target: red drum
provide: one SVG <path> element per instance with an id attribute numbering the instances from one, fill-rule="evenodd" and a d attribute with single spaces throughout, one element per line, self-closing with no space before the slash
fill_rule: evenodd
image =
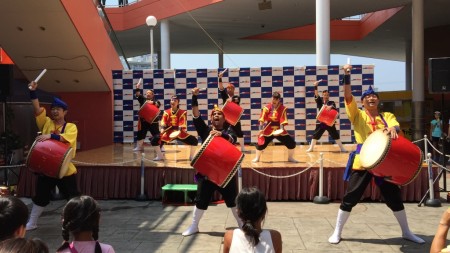
<path id="1" fill-rule="evenodd" d="M 202 145 L 199 151 L 195 155 L 190 165 L 195 168 L 197 172 L 207 177 L 211 181 L 222 188 L 226 186 L 235 174 L 244 157 L 244 155 L 231 143 L 221 137 L 214 137 L 209 135 Z"/>
<path id="2" fill-rule="evenodd" d="M 41 174 L 51 177 L 56 178 L 62 178 L 66 174 L 69 165 L 73 156 L 73 150 L 68 144 L 58 141 L 51 139 L 44 141 L 35 141 L 32 146 L 27 157 L 26 164 L 30 171 Z"/>
<path id="3" fill-rule="evenodd" d="M 237 124 L 240 119 L 240 118 L 242 115 L 244 110 L 237 104 L 233 102 L 229 101 L 227 101 L 222 108 L 223 113 L 225 116 L 225 120 L 230 124 L 234 126 Z"/>
<path id="4" fill-rule="evenodd" d="M 138 113 L 139 117 L 144 119 L 146 121 L 151 124 L 156 118 L 159 114 L 160 112 L 159 108 L 155 106 L 155 105 L 148 102 L 146 102 L 140 109 Z"/>
<path id="5" fill-rule="evenodd" d="M 320 122 L 332 127 L 336 120 L 338 115 L 338 111 L 333 109 L 329 110 L 325 109 L 328 107 L 324 105 L 320 110 L 317 116 L 317 120 Z"/>
<path id="6" fill-rule="evenodd" d="M 366 168 L 371 173 L 376 176 L 382 177 L 387 181 L 401 186 L 406 185 L 414 180 L 420 171 L 422 166 L 423 158 L 422 152 L 419 147 L 400 135 L 397 139 L 393 139 L 382 130 L 377 130 L 368 137 L 361 148 L 360 155 L 360 160 L 362 167 Z"/>

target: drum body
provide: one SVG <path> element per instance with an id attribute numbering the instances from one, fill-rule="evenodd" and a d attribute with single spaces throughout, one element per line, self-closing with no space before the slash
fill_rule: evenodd
<path id="1" fill-rule="evenodd" d="M 234 126 L 237 124 L 240 119 L 242 115 L 244 110 L 237 104 L 233 102 L 229 101 L 227 101 L 224 105 L 222 109 L 223 112 L 225 116 L 225 120 L 230 124 Z"/>
<path id="2" fill-rule="evenodd" d="M 27 157 L 26 164 L 30 171 L 40 174 L 55 178 L 62 178 L 66 174 L 69 165 L 73 156 L 73 150 L 68 144 L 58 141 L 51 139 L 44 141 L 35 141 L 32 146 Z"/>
<path id="3" fill-rule="evenodd" d="M 146 102 L 140 109 L 138 113 L 139 117 L 144 119 L 146 121 L 151 124 L 156 119 L 160 112 L 159 108 L 155 106 L 155 105 L 148 102 Z"/>
<path id="4" fill-rule="evenodd" d="M 338 115 L 338 111 L 333 109 L 329 110 L 325 109 L 328 107 L 324 105 L 320 110 L 317 116 L 317 120 L 320 122 L 332 127 L 336 120 Z"/>
<path id="5" fill-rule="evenodd" d="M 360 152 L 360 157 L 361 165 L 371 173 L 376 176 L 382 177 L 387 181 L 399 185 L 405 185 L 413 181 L 419 173 L 422 166 L 423 158 L 423 154 L 419 147 L 400 135 L 397 139 L 392 139 L 382 130 L 377 130 L 370 135 L 366 140 L 363 145 Z"/>
<path id="6" fill-rule="evenodd" d="M 190 165 L 195 168 L 197 172 L 207 177 L 211 181 L 222 188 L 226 186 L 235 174 L 244 157 L 244 155 L 232 144 L 223 138 L 221 137 L 214 137 L 209 135 L 202 145 L 198 152 L 195 155 Z"/>

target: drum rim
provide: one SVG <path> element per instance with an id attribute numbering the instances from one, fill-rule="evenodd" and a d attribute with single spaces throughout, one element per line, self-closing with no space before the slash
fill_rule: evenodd
<path id="1" fill-rule="evenodd" d="M 386 157 L 386 155 L 390 149 L 392 144 L 392 141 L 390 137 L 388 137 L 388 143 L 385 148 L 385 149 L 382 154 L 380 158 L 372 165 L 368 167 L 363 167 L 368 171 L 369 171 L 373 169 L 383 162 Z M 376 131 L 382 132 L 384 130 L 380 129 Z M 361 161 L 361 152 L 360 154 L 360 163 Z M 362 149 L 363 147 L 361 147 L 361 151 Z M 362 145 L 364 146 L 364 144 Z M 367 142 L 367 139 L 366 140 Z M 362 167 L 362 164 L 361 165 Z"/>
<path id="2" fill-rule="evenodd" d="M 215 136 L 209 135 L 200 148 L 194 156 L 190 164 L 193 168 L 201 155 L 212 140 L 214 137 Z"/>
<path id="3" fill-rule="evenodd" d="M 73 148 L 69 146 L 69 149 L 64 153 L 64 157 L 66 157 L 66 159 L 63 159 L 63 160 L 60 165 L 60 171 L 62 167 L 62 166 L 67 158 L 68 159 L 70 160 L 68 161 L 67 162 L 67 169 L 62 177 L 60 174 L 62 173 L 60 172 L 58 176 L 59 179 L 63 178 L 66 174 L 68 170 L 68 168 L 70 165 L 71 161 L 73 157 L 73 154 L 72 157 L 68 157 L 68 152 L 73 153 Z"/>
<path id="4" fill-rule="evenodd" d="M 35 140 L 30 148 L 29 152 L 27 156 L 26 163 L 25 163 L 27 168 L 30 169 L 29 164 L 30 161 L 29 161 L 33 152 L 34 152 L 34 147 L 37 143 L 37 140 Z"/>
<path id="5" fill-rule="evenodd" d="M 234 177 L 239 166 L 242 162 L 245 155 L 241 152 L 241 156 L 240 157 L 234 166 L 231 172 L 220 186 L 221 188 L 225 188 L 231 180 Z"/>
<path id="6" fill-rule="evenodd" d="M 177 137 L 181 134 L 181 130 L 176 130 L 174 131 L 173 131 L 169 134 L 169 137 L 171 140 L 172 141 L 177 138 L 179 138 Z M 179 131 L 177 132 L 179 132 L 176 137 L 172 137 L 174 138 L 170 137 L 170 135 L 173 133 Z"/>
<path id="7" fill-rule="evenodd" d="M 242 115 L 244 111 L 245 110 L 241 107 L 242 109 L 242 110 L 239 114 L 238 120 L 235 121 L 234 124 L 232 122 L 228 121 L 226 116 L 225 115 L 225 120 L 230 124 L 234 126 L 239 122 Z M 224 105 L 222 106 L 222 110 L 223 112 L 223 108 L 227 105 L 227 103 L 231 102 L 229 103 L 233 103 L 235 102 L 230 101 L 226 101 Z M 239 105 L 235 103 L 235 104 L 240 107 L 240 105 Z"/>

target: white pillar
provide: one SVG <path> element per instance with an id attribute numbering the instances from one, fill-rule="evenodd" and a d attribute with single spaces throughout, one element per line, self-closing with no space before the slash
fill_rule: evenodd
<path id="1" fill-rule="evenodd" d="M 412 90 L 414 117 L 414 130 L 413 140 L 417 140 L 423 137 L 424 132 L 423 122 L 424 112 L 423 108 L 424 104 L 424 34 L 424 11 L 423 9 L 424 5 L 423 0 L 412 0 Z"/>
<path id="2" fill-rule="evenodd" d="M 171 68 L 170 57 L 170 31 L 169 20 L 165 19 L 161 21 L 161 28 L 160 26 L 161 32 L 161 68 L 164 69 L 169 69 Z"/>
<path id="3" fill-rule="evenodd" d="M 330 65 L 330 0 L 316 0 L 316 65 Z"/>

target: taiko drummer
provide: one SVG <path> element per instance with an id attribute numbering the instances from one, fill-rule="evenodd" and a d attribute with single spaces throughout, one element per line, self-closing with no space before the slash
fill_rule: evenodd
<path id="1" fill-rule="evenodd" d="M 30 93 L 30 97 L 36 117 L 37 128 L 43 133 L 35 138 L 36 140 L 44 142 L 50 139 L 65 143 L 73 149 L 72 155 L 72 159 L 75 155 L 77 139 L 77 128 L 75 124 L 66 122 L 65 117 L 68 110 L 68 105 L 61 99 L 55 98 L 51 106 L 51 118 L 46 116 L 46 112 L 45 108 L 41 107 L 37 95 L 37 83 L 33 81 L 29 84 Z M 77 188 L 76 177 L 77 170 L 73 163 L 70 162 L 66 174 L 61 178 L 54 178 L 41 174 L 37 175 L 36 194 L 32 199 L 33 205 L 29 220 L 26 226 L 26 230 L 32 230 L 37 228 L 37 221 L 44 209 L 50 202 L 51 191 L 57 186 L 60 191 L 67 200 L 79 195 L 79 192 Z"/>
<path id="2" fill-rule="evenodd" d="M 371 133 L 379 129 L 385 129 L 388 134 L 394 139 L 398 138 L 398 133 L 400 130 L 399 124 L 394 114 L 387 112 L 379 112 L 378 107 L 380 102 L 378 94 L 371 87 L 361 95 L 361 99 L 364 109 L 358 109 L 356 101 L 351 92 L 351 73 L 352 66 L 348 64 L 343 67 L 344 75 L 343 81 L 346 113 L 354 128 L 354 133 L 357 144 L 357 151 L 351 153 L 350 156 L 353 161 L 349 161 L 348 166 L 344 175 L 345 179 L 349 180 L 346 192 L 341 203 L 337 218 L 336 225 L 334 232 L 329 238 L 329 243 L 335 244 L 340 242 L 343 228 L 353 208 L 361 198 L 368 184 L 374 179 L 387 205 L 393 212 L 401 228 L 403 238 L 418 243 L 424 243 L 425 241 L 414 234 L 410 231 L 401 195 L 400 187 L 379 177 L 375 177 L 361 166 L 359 156 L 359 149 Z"/>
<path id="3" fill-rule="evenodd" d="M 223 188 L 215 184 L 204 175 L 197 173 L 196 175 L 196 179 L 198 187 L 196 198 L 195 200 L 196 204 L 193 211 L 193 215 L 192 224 L 181 234 L 184 236 L 189 236 L 199 232 L 199 222 L 207 208 L 211 200 L 212 195 L 216 190 L 220 192 L 228 208 L 230 208 L 239 226 L 241 227 L 242 223 L 237 213 L 235 199 L 237 195 L 237 185 L 235 179 L 231 179 L 229 183 Z M 236 135 L 225 120 L 225 116 L 219 107 L 216 105 L 211 112 L 210 117 L 211 127 L 208 126 L 201 117 L 198 102 L 199 87 L 192 90 L 192 105 L 193 121 L 197 132 L 203 143 L 207 139 L 209 135 L 216 136 L 215 138 L 223 138 L 233 144 L 236 142 Z M 221 161 L 217 161 L 217 167 L 221 165 Z"/>

